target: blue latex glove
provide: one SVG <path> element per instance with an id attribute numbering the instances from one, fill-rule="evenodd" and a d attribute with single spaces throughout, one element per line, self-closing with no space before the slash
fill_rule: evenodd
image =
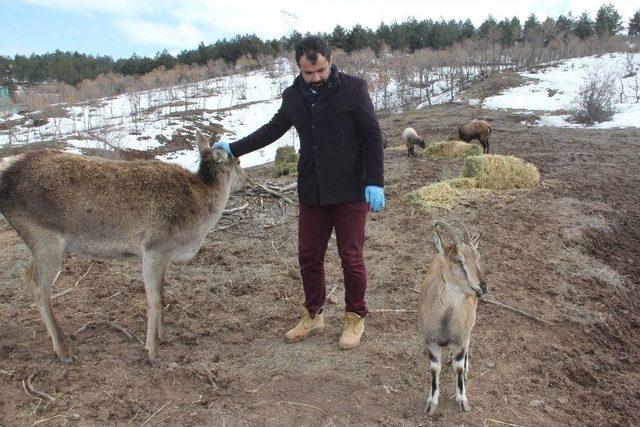
<path id="1" fill-rule="evenodd" d="M 211 148 L 221 148 L 225 150 L 229 155 L 233 156 L 233 154 L 230 148 L 230 146 L 229 142 L 224 141 L 220 141 L 211 145 Z"/>
<path id="2" fill-rule="evenodd" d="M 385 206 L 385 200 L 384 191 L 382 187 L 370 185 L 365 187 L 365 200 L 369 204 L 372 211 L 377 212 L 381 211 Z"/>

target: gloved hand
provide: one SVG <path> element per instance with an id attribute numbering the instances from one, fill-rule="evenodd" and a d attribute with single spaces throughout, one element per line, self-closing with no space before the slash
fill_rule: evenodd
<path id="1" fill-rule="evenodd" d="M 385 204 L 385 200 L 384 191 L 382 187 L 371 185 L 365 187 L 365 198 L 366 202 L 370 204 L 370 209 L 375 212 L 379 212 L 384 208 Z"/>
<path id="2" fill-rule="evenodd" d="M 224 141 L 220 141 L 212 144 L 210 143 L 211 148 L 221 148 L 225 150 L 229 155 L 233 156 L 233 154 L 230 148 L 230 146 L 229 142 Z"/>

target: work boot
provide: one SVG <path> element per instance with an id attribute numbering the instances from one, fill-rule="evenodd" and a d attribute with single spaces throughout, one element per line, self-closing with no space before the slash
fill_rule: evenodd
<path id="1" fill-rule="evenodd" d="M 345 327 L 339 342 L 339 348 L 345 350 L 354 348 L 358 345 L 364 331 L 364 319 L 355 313 L 351 312 L 346 312 Z"/>
<path id="2" fill-rule="evenodd" d="M 304 339 L 311 335 L 324 332 L 324 317 L 322 313 L 318 313 L 312 318 L 306 307 L 302 307 L 302 317 L 299 323 L 285 334 L 285 341 L 291 343 L 303 340 Z"/>

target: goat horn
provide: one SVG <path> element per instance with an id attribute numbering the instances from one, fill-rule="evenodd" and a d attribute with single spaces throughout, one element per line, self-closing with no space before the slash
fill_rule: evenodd
<path id="1" fill-rule="evenodd" d="M 455 224 L 457 231 L 458 229 L 459 235 L 463 238 L 460 240 L 466 244 L 471 244 L 470 241 L 470 234 L 467 227 L 466 226 L 463 222 L 459 220 L 455 220 Z"/>
<path id="2" fill-rule="evenodd" d="M 440 228 L 448 232 L 452 240 L 452 243 L 455 244 L 461 243 L 462 240 L 458 231 L 453 228 L 452 226 L 447 223 L 443 221 L 436 221 L 433 227 L 436 229 Z"/>

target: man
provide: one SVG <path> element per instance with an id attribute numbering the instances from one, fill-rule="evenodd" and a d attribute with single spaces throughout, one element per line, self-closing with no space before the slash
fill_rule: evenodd
<path id="1" fill-rule="evenodd" d="M 281 107 L 269 122 L 251 134 L 233 143 L 221 142 L 213 144 L 238 157 L 263 147 L 277 140 L 294 125 L 300 137 L 300 155 L 298 165 L 299 222 L 298 255 L 305 297 L 301 321 L 284 335 L 287 342 L 296 342 L 324 330 L 323 308 L 326 295 L 324 265 L 324 258 L 331 233 L 335 229 L 337 245 L 344 274 L 346 311 L 345 328 L 339 342 L 339 348 L 349 349 L 358 345 L 364 330 L 364 318 L 367 313 L 365 298 L 366 278 L 363 251 L 366 216 L 369 210 L 378 211 L 384 207 L 382 142 L 380 129 L 364 80 L 340 72 L 331 62 L 331 52 L 325 41 L 318 37 L 305 37 L 296 47 L 296 60 L 301 73 L 283 93 Z"/>

